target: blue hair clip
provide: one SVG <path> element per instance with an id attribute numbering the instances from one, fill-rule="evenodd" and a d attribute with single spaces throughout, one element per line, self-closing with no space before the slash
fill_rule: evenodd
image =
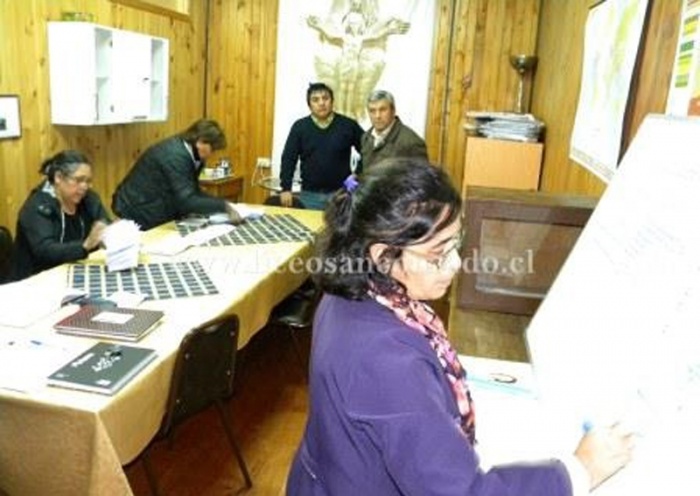
<path id="1" fill-rule="evenodd" d="M 344 180 L 343 184 L 344 188 L 348 193 L 352 193 L 356 190 L 359 185 L 359 183 L 354 175 L 350 175 Z"/>

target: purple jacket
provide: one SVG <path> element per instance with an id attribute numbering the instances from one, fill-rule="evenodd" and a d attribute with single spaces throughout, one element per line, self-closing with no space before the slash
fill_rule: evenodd
<path id="1" fill-rule="evenodd" d="M 383 496 L 400 495 L 521 496 L 571 496 L 571 484 L 564 465 L 559 460 L 537 464 L 501 466 L 486 472 L 480 470 L 478 457 L 460 429 L 457 406 L 436 356 L 425 337 L 406 326 L 387 309 L 372 300 L 353 301 L 326 294 L 319 305 L 314 326 L 310 386 L 310 411 L 303 439 L 293 462 L 287 485 L 287 494 L 291 496 Z M 479 431 L 477 403 L 477 439 Z"/>

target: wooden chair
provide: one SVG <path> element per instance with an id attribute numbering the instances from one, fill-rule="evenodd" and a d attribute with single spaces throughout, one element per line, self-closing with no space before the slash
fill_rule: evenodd
<path id="1" fill-rule="evenodd" d="M 0 226 L 0 284 L 7 282 L 9 280 L 11 264 L 11 260 L 13 249 L 13 239 L 9 229 L 3 226 Z"/>
<path id="2" fill-rule="evenodd" d="M 223 402 L 231 396 L 233 392 L 239 325 L 238 318 L 234 316 L 225 316 L 213 320 L 191 331 L 183 338 L 177 356 L 165 415 L 160 429 L 154 440 L 167 438 L 172 442 L 175 428 L 185 420 L 213 405 L 217 408 L 227 438 L 245 480 L 245 488 L 252 488 L 252 482 L 248 469 L 234 437 L 226 407 Z M 142 454 L 142 459 L 150 487 L 155 496 L 159 494 L 157 482 L 152 469 L 149 457 L 150 444 Z"/>

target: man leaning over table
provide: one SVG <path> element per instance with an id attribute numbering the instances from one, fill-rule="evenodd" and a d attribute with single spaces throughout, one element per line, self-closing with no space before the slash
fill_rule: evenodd
<path id="1" fill-rule="evenodd" d="M 198 179 L 206 160 L 214 151 L 226 148 L 226 136 L 216 120 L 200 119 L 195 122 L 183 132 L 165 139 L 151 146 L 141 155 L 115 192 L 112 199 L 112 209 L 120 217 L 130 219 L 138 223 L 144 231 L 164 223 L 192 214 L 209 214 L 226 212 L 233 223 L 241 223 L 241 218 L 232 205 L 224 199 L 214 197 L 201 191 Z"/>

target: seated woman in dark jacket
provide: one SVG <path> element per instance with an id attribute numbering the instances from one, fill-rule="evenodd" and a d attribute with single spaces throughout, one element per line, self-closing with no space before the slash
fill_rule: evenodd
<path id="1" fill-rule="evenodd" d="M 460 197 L 444 172 L 422 160 L 403 158 L 375 165 L 356 180 L 346 180 L 345 189 L 336 192 L 325 212 L 326 231 L 319 244 L 320 266 L 324 271 L 316 278 L 325 294 L 315 316 L 309 386 L 310 406 L 306 429 L 286 486 L 288 496 L 422 495 L 491 496 L 566 496 L 586 494 L 629 461 L 632 437 L 618 427 L 594 429 L 582 439 L 575 452 L 559 460 L 498 466 L 482 471 L 474 446 L 478 425 L 466 375 L 440 319 L 425 302 L 443 297 L 461 264 L 459 249 L 462 228 Z"/>
<path id="2" fill-rule="evenodd" d="M 240 222 L 240 218 L 232 205 L 223 199 L 214 197 L 202 192 L 199 186 L 198 178 L 207 158 L 216 150 L 226 148 L 226 138 L 220 126 L 213 120 L 201 119 L 192 124 L 188 129 L 177 135 L 165 139 L 151 146 L 141 155 L 118 187 L 112 198 L 112 210 L 120 217 L 135 221 L 144 231 L 159 225 L 190 214 L 208 214 L 226 212 L 232 222 Z"/>
<path id="3" fill-rule="evenodd" d="M 12 279 L 19 280 L 63 263 L 85 258 L 89 252 L 99 248 L 103 231 L 109 221 L 109 217 L 98 195 L 90 189 L 92 178 L 92 168 L 87 158 L 80 152 L 73 150 L 65 150 L 48 159 L 41 165 L 40 172 L 47 178 L 32 191 L 20 210 L 16 230 L 15 247 L 13 256 Z"/>

